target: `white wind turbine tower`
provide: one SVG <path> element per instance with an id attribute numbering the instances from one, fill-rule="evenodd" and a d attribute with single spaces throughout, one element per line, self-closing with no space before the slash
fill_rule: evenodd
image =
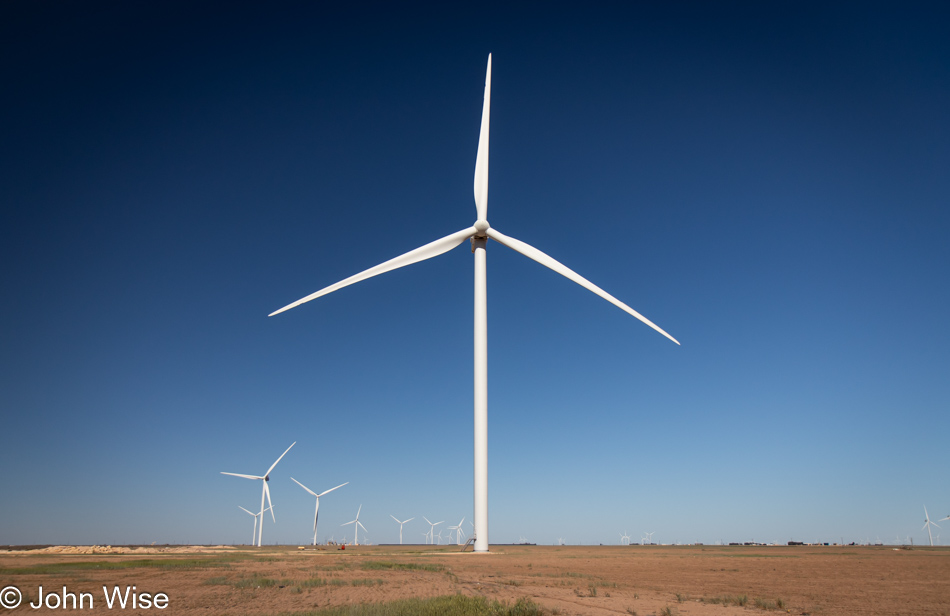
<path id="1" fill-rule="evenodd" d="M 423 516 L 426 522 L 430 524 L 430 530 L 428 534 L 429 538 L 429 543 L 434 544 L 435 540 L 434 528 L 438 525 L 443 523 L 444 521 L 433 523 Z"/>
<path id="2" fill-rule="evenodd" d="M 462 545 L 462 526 L 465 520 L 464 516 L 461 521 L 455 526 L 451 526 L 447 527 L 447 530 L 452 531 L 456 531 L 456 537 L 457 545 Z"/>
<path id="3" fill-rule="evenodd" d="M 354 524 L 354 541 L 353 545 L 358 547 L 358 528 L 363 528 L 363 530 L 368 532 L 367 530 L 358 519 L 361 511 L 361 506 L 360 504 L 356 518 L 352 521 L 340 525 L 343 526 L 351 524 Z"/>
<path id="4" fill-rule="evenodd" d="M 286 454 L 295 445 L 295 441 L 271 466 L 263 476 L 259 476 L 222 472 L 223 474 L 255 480 L 262 480 L 263 486 L 262 490 L 261 511 L 261 515 L 265 511 L 264 506 L 265 496 L 266 496 L 268 507 L 271 511 L 273 521 L 276 522 L 273 511 L 269 489 L 267 484 L 269 480 L 269 474 Z M 262 539 L 263 517 L 262 515 L 260 526 L 258 530 L 258 547 L 262 546 Z"/>
<path id="5" fill-rule="evenodd" d="M 309 493 L 316 497 L 316 503 L 314 520 L 313 525 L 313 545 L 317 546 L 317 526 L 320 498 L 321 497 L 335 490 L 348 484 L 350 482 L 346 482 L 335 487 L 318 494 L 314 492 L 292 477 L 291 479 Z"/>
<path id="6" fill-rule="evenodd" d="M 927 528 L 931 547 L 934 545 L 933 540 L 932 532 L 930 527 L 935 527 L 940 528 L 938 525 L 930 520 L 925 506 L 924 505 L 925 513 L 925 523 L 922 530 Z"/>
<path id="7" fill-rule="evenodd" d="M 306 296 L 270 314 L 272 316 L 352 284 L 395 269 L 438 256 L 470 239 L 475 262 L 474 309 L 474 500 L 475 552 L 487 552 L 489 547 L 488 533 L 487 394 L 487 290 L 486 249 L 488 239 L 492 239 L 544 265 L 612 303 L 678 344 L 674 338 L 624 303 L 541 251 L 517 239 L 510 237 L 491 227 L 487 219 L 490 103 L 491 83 L 491 55 L 489 55 L 486 73 L 483 108 L 474 175 L 474 196 L 477 218 L 474 225 L 387 261 Z"/>
<path id="8" fill-rule="evenodd" d="M 414 518 L 410 518 L 405 521 L 400 521 L 393 516 L 391 514 L 391 516 L 400 526 L 399 534 L 400 540 L 400 545 L 402 545 L 403 541 L 403 537 L 402 533 L 403 529 L 403 525 L 409 521 L 413 520 Z"/>
<path id="9" fill-rule="evenodd" d="M 260 512 L 256 514 L 240 506 L 238 507 L 250 515 L 254 518 L 254 527 L 252 533 L 252 542 L 249 544 L 253 546 L 257 536 L 257 530 L 258 518 L 261 517 L 264 512 Z M 269 506 L 268 510 L 271 508 Z"/>

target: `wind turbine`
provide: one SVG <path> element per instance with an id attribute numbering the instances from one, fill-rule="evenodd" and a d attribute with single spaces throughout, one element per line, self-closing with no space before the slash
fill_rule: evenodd
<path id="1" fill-rule="evenodd" d="M 255 480 L 262 480 L 263 487 L 262 489 L 261 514 L 265 512 L 264 505 L 265 496 L 266 496 L 268 507 L 271 511 L 273 521 L 276 522 L 274 515 L 269 489 L 267 483 L 269 480 L 269 474 L 286 454 L 296 443 L 295 441 L 271 466 L 263 476 L 259 476 L 222 472 L 222 474 Z M 258 547 L 262 546 L 262 539 L 263 517 L 261 517 L 261 522 L 258 531 Z"/>
<path id="2" fill-rule="evenodd" d="M 931 529 L 930 527 L 934 527 L 941 528 L 935 523 L 930 520 L 925 506 L 924 505 L 925 513 L 925 523 L 921 530 L 927 529 L 930 541 L 930 545 L 932 548 L 934 544 Z"/>
<path id="3" fill-rule="evenodd" d="M 238 507 L 250 515 L 254 518 L 254 526 L 252 534 L 252 541 L 250 545 L 254 545 L 257 535 L 257 530 L 258 518 L 262 515 L 263 511 L 256 514 L 240 506 Z"/>
<path id="4" fill-rule="evenodd" d="M 475 552 L 487 552 L 489 547 L 488 526 L 487 397 L 487 285 L 486 252 L 487 240 L 491 239 L 528 257 L 553 270 L 615 305 L 679 345 L 674 338 L 643 316 L 602 289 L 541 251 L 517 239 L 510 237 L 491 227 L 487 219 L 490 105 L 491 81 L 491 54 L 487 64 L 483 106 L 474 177 L 474 196 L 477 218 L 474 225 L 401 255 L 315 292 L 273 312 L 270 317 L 352 284 L 395 269 L 438 256 L 470 240 L 475 262 L 474 317 L 474 500 Z"/>
<path id="5" fill-rule="evenodd" d="M 405 521 L 400 521 L 393 516 L 391 514 L 391 516 L 400 526 L 400 535 L 399 533 L 400 541 L 400 546 L 403 542 L 403 537 L 402 535 L 403 525 L 409 521 L 413 520 L 415 518 L 410 518 Z"/>
<path id="6" fill-rule="evenodd" d="M 426 522 L 430 524 L 430 530 L 428 534 L 430 539 L 430 543 L 435 544 L 435 539 L 434 528 L 438 525 L 443 523 L 444 521 L 433 523 L 424 516 L 423 517 L 426 521 Z"/>
<path id="7" fill-rule="evenodd" d="M 312 495 L 316 497 L 316 503 L 313 527 L 314 536 L 313 537 L 313 545 L 317 546 L 317 523 L 319 508 L 320 498 L 326 494 L 335 490 L 348 484 L 349 482 L 342 484 L 318 494 L 314 492 L 292 477 L 291 479 Z"/>
<path id="8" fill-rule="evenodd" d="M 621 545 L 629 545 L 630 537 L 625 531 L 621 536 Z"/>
<path id="9" fill-rule="evenodd" d="M 360 504 L 356 518 L 352 521 L 340 525 L 343 526 L 351 524 L 354 524 L 354 541 L 353 545 L 358 547 L 358 527 L 364 528 L 362 529 L 368 532 L 359 520 L 359 514 L 361 510 L 361 506 Z"/>
<path id="10" fill-rule="evenodd" d="M 461 521 L 455 526 L 450 526 L 446 528 L 450 531 L 456 531 L 457 545 L 462 545 L 462 532 L 461 528 L 465 520 L 464 516 Z"/>

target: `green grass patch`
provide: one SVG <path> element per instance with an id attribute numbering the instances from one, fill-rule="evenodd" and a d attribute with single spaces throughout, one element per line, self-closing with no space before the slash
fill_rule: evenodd
<path id="1" fill-rule="evenodd" d="M 298 586 L 304 588 L 309 588 L 326 586 L 327 582 L 325 579 L 315 576 L 297 583 Z"/>
<path id="2" fill-rule="evenodd" d="M 703 598 L 703 602 L 714 604 L 721 604 L 725 606 L 731 605 L 744 606 L 748 603 L 748 599 L 747 595 L 726 595 L 722 596 L 709 598 Z"/>
<path id="3" fill-rule="evenodd" d="M 230 585 L 231 581 L 227 578 L 223 576 L 218 576 L 206 579 L 203 583 L 205 585 Z"/>
<path id="4" fill-rule="evenodd" d="M 369 561 L 360 565 L 360 568 L 364 570 L 418 570 L 434 572 L 441 572 L 445 570 L 445 566 L 440 564 L 427 564 L 405 563 L 400 563 L 389 561 Z"/>
<path id="5" fill-rule="evenodd" d="M 542 608 L 527 598 L 519 599 L 514 605 L 495 601 L 489 601 L 483 597 L 472 597 L 460 595 L 450 595 L 426 599 L 407 599 L 381 603 L 341 606 L 313 611 L 288 613 L 284 616 L 544 616 Z"/>
<path id="6" fill-rule="evenodd" d="M 355 586 L 371 586 L 382 585 L 386 582 L 381 579 L 355 579 L 350 582 L 350 585 Z"/>
<path id="7" fill-rule="evenodd" d="M 277 585 L 277 581 L 273 579 L 259 576 L 240 578 L 233 582 L 234 587 L 243 589 L 252 588 L 265 588 L 272 587 Z"/>
<path id="8" fill-rule="evenodd" d="M 785 602 L 780 598 L 775 600 L 774 602 L 766 599 L 756 598 L 754 602 L 755 607 L 765 610 L 778 610 L 776 609 L 784 610 L 786 607 Z"/>

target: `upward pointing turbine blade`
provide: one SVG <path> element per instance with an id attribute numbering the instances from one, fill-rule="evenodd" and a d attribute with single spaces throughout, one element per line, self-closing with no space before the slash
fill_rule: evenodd
<path id="1" fill-rule="evenodd" d="M 478 220 L 487 220 L 488 182 L 489 140 L 490 106 L 491 82 L 491 54 L 489 54 L 487 67 L 481 124 L 477 153 L 474 181 L 474 198 L 476 203 L 477 215 Z"/>
<path id="2" fill-rule="evenodd" d="M 348 484 L 350 482 L 345 482 L 345 483 L 325 491 L 315 496 L 321 497 L 327 494 L 328 493 L 333 491 Z"/>
<path id="3" fill-rule="evenodd" d="M 489 237 L 510 248 L 536 261 L 571 280 L 601 297 L 628 313 L 674 342 L 679 345 L 678 341 L 645 317 L 588 280 L 541 251 L 519 240 L 507 236 L 493 228 L 489 228 L 486 233 Z"/>
<path id="4" fill-rule="evenodd" d="M 283 454 L 275 461 L 265 474 L 264 477 L 266 478 L 269 474 L 276 466 L 280 461 L 290 450 L 296 443 L 295 441 L 291 446 L 287 448 Z"/>
<path id="5" fill-rule="evenodd" d="M 312 300 L 358 282 L 389 271 L 438 256 L 456 247 L 475 233 L 476 229 L 471 227 L 437 240 L 345 279 L 298 300 L 268 315 L 273 316 Z"/>
<path id="6" fill-rule="evenodd" d="M 321 496 L 315 493 L 307 487 L 292 477 L 291 476 L 292 481 L 293 481 L 299 485 L 309 493 L 316 497 Z"/>

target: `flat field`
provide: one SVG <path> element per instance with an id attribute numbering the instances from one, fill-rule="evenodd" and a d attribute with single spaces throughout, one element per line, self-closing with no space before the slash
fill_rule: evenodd
<path id="1" fill-rule="evenodd" d="M 479 595 L 511 604 L 526 596 L 552 614 L 650 614 L 718 615 L 778 613 L 848 616 L 869 615 L 950 615 L 950 548 L 759 546 L 495 546 L 490 554 L 457 553 L 458 548 L 423 546 L 377 546 L 311 548 L 193 547 L 89 550 L 61 549 L 0 551 L 0 586 L 16 586 L 24 596 L 20 606 L 5 613 L 38 613 L 28 605 L 37 602 L 41 585 L 44 595 L 90 592 L 94 608 L 84 612 L 155 614 L 295 614 L 333 606 L 458 594 Z M 135 592 L 168 595 L 166 609 L 135 609 L 108 608 L 102 589 L 135 585 Z"/>

